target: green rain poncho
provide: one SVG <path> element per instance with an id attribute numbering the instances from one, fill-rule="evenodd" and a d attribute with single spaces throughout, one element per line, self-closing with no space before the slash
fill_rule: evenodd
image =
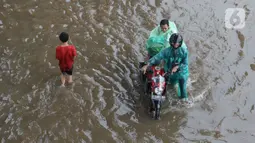
<path id="1" fill-rule="evenodd" d="M 159 25 L 152 30 L 148 39 L 146 43 L 146 50 L 147 50 L 149 55 L 152 56 L 156 55 L 158 52 L 165 48 L 170 46 L 169 43 L 169 39 L 172 34 L 178 32 L 177 28 L 174 22 L 169 21 L 169 29 L 165 33 L 161 30 L 160 25 Z"/>

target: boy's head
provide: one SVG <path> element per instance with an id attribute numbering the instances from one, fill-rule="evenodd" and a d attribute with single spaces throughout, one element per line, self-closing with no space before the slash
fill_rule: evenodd
<path id="1" fill-rule="evenodd" d="M 59 36 L 60 41 L 64 43 L 68 41 L 69 40 L 69 36 L 68 33 L 64 32 L 62 32 Z"/>

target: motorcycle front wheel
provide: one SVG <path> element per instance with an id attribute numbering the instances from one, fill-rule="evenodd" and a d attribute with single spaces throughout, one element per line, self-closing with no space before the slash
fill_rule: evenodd
<path id="1" fill-rule="evenodd" d="M 157 101 L 153 101 L 154 103 L 154 107 L 153 105 L 154 111 L 152 111 L 152 118 L 156 120 L 159 120 L 160 118 L 160 112 L 161 106 L 161 102 Z"/>

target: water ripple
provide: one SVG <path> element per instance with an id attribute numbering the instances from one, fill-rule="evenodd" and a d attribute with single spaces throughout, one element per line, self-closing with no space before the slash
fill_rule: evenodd
<path id="1" fill-rule="evenodd" d="M 97 1 L 92 0 L 82 1 L 78 0 L 54 1 L 33 1 L 25 2 L 21 0 L 15 2 L 3 0 L 1 6 L 0 31 L 1 39 L 0 54 L 0 117 L 1 125 L 0 132 L 1 142 L 118 142 L 163 142 L 167 141 L 176 142 L 202 141 L 207 142 L 222 141 L 228 142 L 241 141 L 244 136 L 247 142 L 252 141 L 254 137 L 252 130 L 252 122 L 254 118 L 253 87 L 254 75 L 249 65 L 255 62 L 252 54 L 252 35 L 255 31 L 252 26 L 254 19 L 254 1 L 245 1 L 238 3 L 229 0 L 223 1 L 164 1 L 149 0 L 129 1 Z M 190 51 L 190 66 L 191 76 L 189 82 L 188 92 L 197 102 L 194 108 L 187 110 L 175 110 L 175 107 L 168 107 L 169 112 L 164 112 L 160 122 L 152 121 L 145 112 L 139 97 L 144 96 L 140 90 L 140 82 L 137 77 L 138 71 L 137 66 L 139 61 L 144 60 L 145 52 L 144 45 L 150 30 L 163 18 L 169 18 L 176 23 L 179 30 L 183 35 Z M 70 35 L 70 44 L 76 45 L 78 56 L 75 61 L 74 72 L 74 83 L 69 85 L 65 88 L 60 88 L 59 70 L 55 56 L 55 48 L 59 43 L 58 34 L 62 31 L 67 31 Z M 224 27 L 224 10 L 229 7 L 243 7 L 246 11 L 246 28 L 241 30 L 229 30 Z"/>

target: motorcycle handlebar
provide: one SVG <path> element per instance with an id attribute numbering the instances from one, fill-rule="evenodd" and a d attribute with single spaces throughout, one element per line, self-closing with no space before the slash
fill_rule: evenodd
<path id="1" fill-rule="evenodd" d="M 152 67 L 153 66 L 148 66 L 146 70 L 146 74 L 147 72 L 152 73 L 153 72 Z M 173 74 L 169 71 L 168 71 L 166 72 L 165 72 L 163 76 L 164 76 L 164 77 L 168 75 L 172 75 Z M 141 70 L 143 72 L 142 68 L 140 68 L 140 72 Z"/>
<path id="2" fill-rule="evenodd" d="M 163 76 L 165 77 L 169 75 L 173 75 L 172 74 L 171 72 L 165 72 Z"/>

